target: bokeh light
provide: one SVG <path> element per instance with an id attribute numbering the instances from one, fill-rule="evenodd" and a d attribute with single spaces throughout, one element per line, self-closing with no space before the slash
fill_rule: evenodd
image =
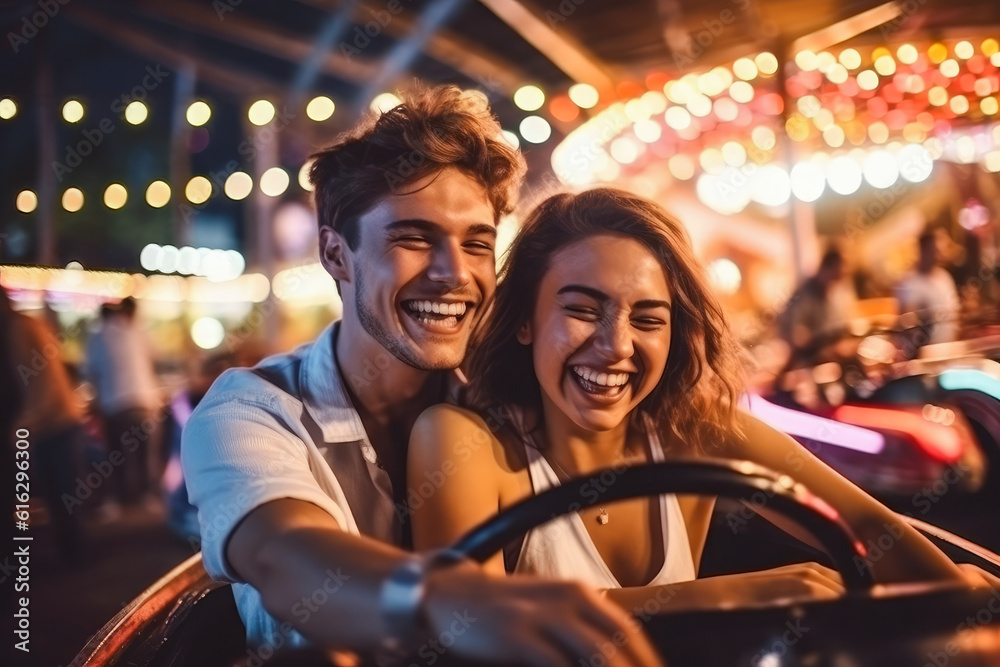
<path id="1" fill-rule="evenodd" d="M 298 173 L 298 181 L 299 185 L 303 190 L 312 192 L 314 188 L 309 180 L 309 172 L 313 164 L 311 159 L 303 164 Z"/>
<path id="2" fill-rule="evenodd" d="M 514 94 L 513 99 L 516 106 L 525 111 L 534 111 L 539 109 L 545 103 L 545 94 L 539 87 L 532 85 L 526 85 L 518 89 Z"/>
<path id="3" fill-rule="evenodd" d="M 63 194 L 61 201 L 63 208 L 69 212 L 77 212 L 83 207 L 84 201 L 84 197 L 83 193 L 79 188 L 71 187 L 66 190 Z"/>
<path id="4" fill-rule="evenodd" d="M 224 184 L 224 192 L 230 199 L 238 201 L 247 197 L 252 190 L 253 186 L 252 178 L 246 173 L 241 171 L 236 171 L 229 175 Z"/>
<path id="5" fill-rule="evenodd" d="M 822 171 L 815 163 L 804 161 L 796 164 L 792 169 L 790 176 L 791 191 L 798 200 L 805 202 L 814 202 L 823 194 L 826 180 Z"/>
<path id="6" fill-rule="evenodd" d="M 171 193 L 170 185 L 160 179 L 151 183 L 147 188 L 145 196 L 147 204 L 154 208 L 160 208 L 166 205 L 169 201 Z"/>
<path id="7" fill-rule="evenodd" d="M 38 200 L 36 194 L 30 190 L 24 190 L 19 192 L 15 202 L 17 210 L 23 213 L 32 213 L 37 207 Z"/>
<path id="8" fill-rule="evenodd" d="M 371 101 L 370 106 L 371 111 L 382 114 L 387 112 L 400 105 L 402 101 L 399 97 L 392 93 L 386 92 L 378 95 Z"/>
<path id="9" fill-rule="evenodd" d="M 781 167 L 769 163 L 755 173 L 752 180 L 751 199 L 765 206 L 780 206 L 789 200 L 791 193 L 791 186 L 789 176 Z"/>
<path id="10" fill-rule="evenodd" d="M 863 177 L 872 186 L 878 188 L 886 188 L 892 186 L 898 179 L 899 171 L 896 159 L 889 152 L 882 150 L 876 150 L 866 156 L 863 166 Z"/>
<path id="11" fill-rule="evenodd" d="M 147 119 L 148 115 L 148 108 L 142 101 L 133 101 L 125 108 L 125 118 L 127 122 L 133 125 L 139 125 Z"/>
<path id="12" fill-rule="evenodd" d="M 206 350 L 210 350 L 219 346 L 223 341 L 225 337 L 225 329 L 222 323 L 217 319 L 205 316 L 195 320 L 191 326 L 190 332 L 193 342 L 199 347 Z"/>
<path id="13" fill-rule="evenodd" d="M 847 156 L 839 156 L 831 161 L 827 173 L 827 179 L 831 190 L 842 195 L 850 195 L 857 191 L 862 182 L 863 176 L 861 168 L 854 160 Z"/>
<path id="14" fill-rule="evenodd" d="M 207 201 L 212 195 L 212 184 L 208 179 L 202 176 L 194 176 L 187 184 L 185 188 L 185 196 L 192 204 L 201 204 Z"/>
<path id="15" fill-rule="evenodd" d="M 306 109 L 306 114 L 311 120 L 319 122 L 329 119 L 333 114 L 335 110 L 335 104 L 329 97 L 323 96 L 317 96 L 308 103 Z"/>
<path id="16" fill-rule="evenodd" d="M 571 100 L 579 107 L 585 109 L 593 108 L 599 101 L 599 93 L 595 87 L 586 83 L 578 83 L 569 88 L 568 93 Z"/>
<path id="17" fill-rule="evenodd" d="M 0 118 L 5 120 L 13 118 L 17 113 L 17 106 L 14 100 L 9 98 L 0 99 Z"/>
<path id="18" fill-rule="evenodd" d="M 280 167 L 272 167 L 264 172 L 261 176 L 260 183 L 260 189 L 266 196 L 276 197 L 284 193 L 289 185 L 290 179 L 288 173 Z"/>
<path id="19" fill-rule="evenodd" d="M 733 73 L 739 78 L 745 81 L 750 81 L 756 78 L 758 74 L 758 70 L 753 60 L 743 57 L 736 60 L 733 65 Z"/>
<path id="20" fill-rule="evenodd" d="M 122 208 L 127 201 L 127 189 L 122 185 L 117 183 L 113 183 L 106 188 L 103 199 L 106 206 L 111 209 L 116 210 Z"/>
<path id="21" fill-rule="evenodd" d="M 919 57 L 918 51 L 914 45 L 910 44 L 903 44 L 898 49 L 896 54 L 899 61 L 905 64 L 912 64 L 916 62 Z"/>
<path id="22" fill-rule="evenodd" d="M 62 112 L 63 118 L 68 122 L 75 123 L 81 120 L 84 115 L 84 107 L 78 100 L 69 100 L 63 105 Z"/>
<path id="23" fill-rule="evenodd" d="M 718 258 L 709 263 L 707 270 L 710 281 L 715 289 L 722 294 L 729 295 L 735 294 L 738 290 L 742 281 L 742 275 L 738 266 L 731 260 L 727 258 Z"/>
<path id="24" fill-rule="evenodd" d="M 204 125 L 211 118 L 211 109 L 207 103 L 203 101 L 196 101 L 188 107 L 186 114 L 186 118 L 189 124 L 196 127 Z"/>
<path id="25" fill-rule="evenodd" d="M 778 68 L 778 60 L 771 52 L 761 52 L 754 58 L 754 63 L 761 74 L 768 76 L 775 74 Z"/>
<path id="26" fill-rule="evenodd" d="M 519 130 L 522 137 L 527 141 L 531 143 L 539 144 L 543 143 L 549 139 L 551 135 L 551 127 L 545 119 L 539 116 L 528 116 L 521 121 L 519 125 Z"/>
<path id="27" fill-rule="evenodd" d="M 918 183 L 927 179 L 932 172 L 934 161 L 929 151 L 923 146 L 919 144 L 907 144 L 897 153 L 896 158 L 900 176 L 909 182 Z"/>
<path id="28" fill-rule="evenodd" d="M 275 113 L 275 109 L 272 103 L 266 100 L 258 100 L 251 105 L 248 111 L 248 118 L 251 123 L 258 126 L 263 126 L 270 122 L 274 117 Z"/>

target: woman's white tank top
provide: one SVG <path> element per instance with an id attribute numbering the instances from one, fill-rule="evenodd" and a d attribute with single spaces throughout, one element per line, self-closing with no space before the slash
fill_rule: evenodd
<path id="1" fill-rule="evenodd" d="M 570 580 L 601 589 L 622 587 L 599 553 L 578 513 L 574 512 L 554 519 L 528 532 L 523 542 L 514 572 L 562 580 Z M 694 580 L 696 575 L 683 516 L 676 495 L 666 494 L 659 497 L 660 523 L 663 545 L 664 562 L 660 570 L 647 585 L 651 586 Z M 540 451 L 530 443 L 524 442 L 532 487 L 536 495 L 560 484 L 558 477 Z M 654 462 L 662 462 L 663 454 L 658 437 L 653 430 L 647 428 L 650 450 Z"/>

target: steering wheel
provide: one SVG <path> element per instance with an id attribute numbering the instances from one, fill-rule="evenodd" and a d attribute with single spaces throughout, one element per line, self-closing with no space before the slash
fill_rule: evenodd
<path id="1" fill-rule="evenodd" d="M 750 502 L 761 493 L 765 494 L 767 507 L 798 524 L 819 541 L 841 576 L 847 593 L 870 592 L 875 582 L 866 557 L 866 549 L 850 528 L 833 508 L 791 478 L 750 462 L 733 461 L 680 461 L 654 464 L 616 470 L 606 469 L 566 483 L 518 503 L 473 529 L 453 545 L 450 550 L 482 563 L 509 542 L 535 527 L 555 518 L 589 506 L 638 497 L 669 493 L 711 495 Z"/>

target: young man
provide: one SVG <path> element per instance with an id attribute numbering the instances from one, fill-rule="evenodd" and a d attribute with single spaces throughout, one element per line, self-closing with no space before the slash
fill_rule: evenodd
<path id="1" fill-rule="evenodd" d="M 437 558 L 406 554 L 408 531 L 404 513 L 406 448 L 411 425 L 423 409 L 447 398 L 475 321 L 482 315 L 494 290 L 496 223 L 510 209 L 524 169 L 520 155 L 505 143 L 482 95 L 445 87 L 410 95 L 398 108 L 371 120 L 316 157 L 311 173 L 319 215 L 321 262 L 339 285 L 344 315 L 312 343 L 249 368 L 223 373 L 191 417 L 183 435 L 182 460 L 192 503 L 198 507 L 205 567 L 214 578 L 232 582 L 251 648 L 263 658 L 275 651 L 308 645 L 372 655 L 383 651 L 435 656 L 447 645 L 453 657 L 504 664 L 576 665 L 600 654 L 611 665 L 657 664 L 650 645 L 619 609 L 574 585 L 488 578 L 469 562 L 443 567 Z"/>

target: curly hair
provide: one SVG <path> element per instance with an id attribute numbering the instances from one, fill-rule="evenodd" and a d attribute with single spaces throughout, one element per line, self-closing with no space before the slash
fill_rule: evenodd
<path id="1" fill-rule="evenodd" d="M 719 305 L 707 285 L 703 268 L 696 259 L 683 226 L 655 203 L 616 189 L 600 188 L 577 194 L 558 194 L 544 201 L 530 214 L 505 259 L 491 312 L 478 326 L 473 337 L 468 386 L 463 398 L 471 407 L 484 412 L 502 405 L 540 410 L 542 394 L 534 371 L 531 349 L 515 340 L 517 331 L 531 317 L 538 295 L 538 287 L 558 251 L 591 236 L 609 234 L 626 236 L 642 243 L 658 260 L 675 296 L 671 321 L 671 339 L 666 369 L 659 383 L 642 402 L 637 413 L 649 414 L 658 433 L 672 433 L 682 450 L 699 453 L 718 438 L 741 433 L 736 424 L 736 406 L 744 382 L 742 354 Z"/>
<path id="2" fill-rule="evenodd" d="M 451 84 L 427 89 L 423 88 L 403 94 L 402 103 L 385 113 L 369 115 L 357 128 L 340 136 L 333 145 L 313 155 L 308 178 L 314 187 L 320 226 L 329 226 L 342 235 L 353 251 L 359 243 L 358 219 L 387 195 L 404 194 L 411 183 L 449 167 L 455 167 L 481 184 L 486 190 L 496 220 L 513 210 L 525 167 L 522 155 L 503 138 L 501 129 L 491 113 L 485 95 L 477 91 L 463 91 Z"/>

